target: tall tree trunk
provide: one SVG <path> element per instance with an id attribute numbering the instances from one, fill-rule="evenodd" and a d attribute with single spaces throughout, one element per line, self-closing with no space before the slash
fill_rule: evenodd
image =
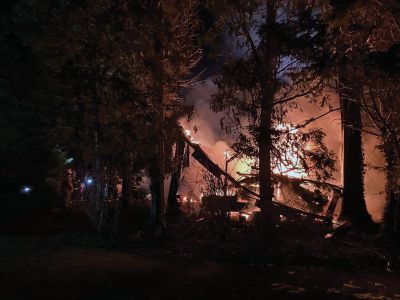
<path id="1" fill-rule="evenodd" d="M 174 212 L 178 212 L 179 210 L 179 204 L 176 198 L 179 186 L 179 182 L 181 175 L 182 167 L 184 156 L 185 145 L 183 141 L 179 140 L 178 140 L 176 144 L 175 159 L 176 163 L 176 167 L 174 171 L 171 175 L 171 179 L 168 197 L 168 207 L 169 211 Z"/>
<path id="2" fill-rule="evenodd" d="M 164 141 L 165 137 L 164 130 L 164 81 L 164 68 L 163 64 L 164 56 L 164 51 L 163 39 L 165 38 L 162 33 L 164 26 L 164 14 L 159 2 L 155 1 L 151 2 L 156 18 L 156 27 L 160 31 L 155 35 L 154 46 L 154 50 L 156 54 L 155 61 L 153 68 L 153 74 L 155 82 L 155 103 L 158 110 L 158 115 L 154 124 L 157 131 L 156 138 L 156 154 L 155 161 L 151 162 L 152 164 L 150 175 L 151 175 L 151 183 L 150 187 L 152 199 L 151 226 L 153 230 L 162 230 L 166 229 L 165 214 L 164 184 L 165 148 Z"/>
<path id="3" fill-rule="evenodd" d="M 94 170 L 91 172 L 94 172 L 94 189 L 95 191 L 92 195 L 92 199 L 90 199 L 89 207 L 89 214 L 91 214 L 92 221 L 94 220 L 97 231 L 101 234 L 105 234 L 107 229 L 107 222 L 106 220 L 108 209 L 104 191 L 105 191 L 105 167 L 104 160 L 99 150 L 99 145 L 101 145 L 102 140 L 102 136 L 100 120 L 100 109 L 101 101 L 98 95 L 96 82 L 94 81 L 92 84 L 92 88 L 93 98 L 95 106 L 94 115 L 95 115 L 94 126 Z"/>
<path id="4" fill-rule="evenodd" d="M 150 190 L 152 199 L 151 220 L 151 229 L 154 230 L 162 230 L 162 231 L 166 229 L 165 212 L 164 189 L 164 179 L 160 169 L 156 168 L 151 175 L 151 179 Z"/>
<path id="5" fill-rule="evenodd" d="M 275 26 L 276 10 L 274 1 L 270 0 L 267 4 L 267 26 L 270 30 L 266 37 L 263 56 L 262 59 L 262 68 L 260 71 L 261 87 L 262 91 L 261 98 L 260 124 L 258 141 L 259 151 L 259 175 L 260 197 L 259 207 L 261 208 L 261 213 L 263 220 L 269 223 L 273 221 L 273 203 L 272 170 L 271 157 L 272 141 L 271 136 L 272 130 L 272 113 L 274 97 L 274 86 L 273 74 L 275 57 L 274 56 L 274 46 L 273 27 Z"/>
<path id="6" fill-rule="evenodd" d="M 126 165 L 122 171 L 122 183 L 123 181 L 122 188 L 121 199 L 119 205 L 120 206 L 116 208 L 120 211 L 117 211 L 116 214 L 117 222 L 119 218 L 119 221 L 115 226 L 115 230 L 124 232 L 127 228 L 129 213 L 129 203 L 132 198 L 132 184 L 131 171 L 130 166 L 129 159 L 126 159 Z"/>
<path id="7" fill-rule="evenodd" d="M 340 81 L 341 87 L 339 92 L 341 108 L 341 113 L 343 140 L 343 165 L 342 169 L 343 191 L 343 201 L 341 217 L 357 223 L 368 224 L 372 223 L 371 217 L 367 210 L 364 197 L 364 160 L 361 131 L 362 127 L 361 114 L 359 96 L 362 91 L 346 75 L 341 74 Z"/>
<path id="8" fill-rule="evenodd" d="M 156 128 L 160 131 L 158 136 L 157 143 L 157 151 L 155 161 L 152 162 L 153 165 L 151 169 L 150 175 L 151 179 L 151 183 L 150 187 L 152 199 L 152 206 L 151 227 L 154 229 L 160 229 L 162 230 L 166 228 L 165 215 L 165 208 L 164 185 L 164 163 L 165 165 L 164 156 L 164 132 L 163 125 L 164 121 L 163 116 L 163 105 L 162 99 L 159 103 L 159 120 L 157 120 Z M 161 94 L 161 99 L 163 98 Z"/>
<path id="9" fill-rule="evenodd" d="M 383 219 L 383 228 L 385 236 L 389 245 L 397 251 L 400 247 L 400 192 L 399 187 L 397 184 L 397 180 L 398 176 L 396 176 L 395 166 L 400 159 L 400 156 L 396 157 L 396 147 L 394 147 L 390 141 L 383 147 L 386 161 L 386 179 L 387 177 L 386 186 L 386 205 L 384 210 Z"/>
<path id="10" fill-rule="evenodd" d="M 271 148 L 271 101 L 271 97 L 267 91 L 263 95 L 261 108 L 260 125 L 260 129 L 258 142 L 259 146 L 259 175 L 260 197 L 260 201 L 259 206 L 260 206 L 263 218 L 272 218 L 272 208 L 273 192 L 272 181 Z"/>

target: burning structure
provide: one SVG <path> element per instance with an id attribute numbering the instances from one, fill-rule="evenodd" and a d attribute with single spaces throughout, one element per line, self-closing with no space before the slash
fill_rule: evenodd
<path id="1" fill-rule="evenodd" d="M 228 163 L 237 157 L 234 156 L 230 157 L 224 152 L 225 160 L 225 170 L 212 160 L 202 148 L 198 142 L 193 139 L 189 130 L 182 130 L 181 140 L 187 146 L 183 153 L 177 145 L 176 152 L 180 152 L 180 157 L 187 161 L 180 163 L 180 166 L 187 166 L 189 153 L 206 171 L 206 176 L 205 180 L 213 186 L 208 189 L 208 193 L 202 193 L 200 197 L 205 208 L 218 214 L 226 214 L 231 213 L 243 219 L 248 220 L 254 212 L 259 211 L 258 204 L 259 197 L 258 184 L 258 175 L 250 173 L 242 173 L 236 169 L 236 178 L 228 172 Z M 285 215 L 295 216 L 296 215 L 304 217 L 310 216 L 321 221 L 331 221 L 342 192 L 340 187 L 332 184 L 305 178 L 306 173 L 294 172 L 283 165 L 282 168 L 275 167 L 273 176 L 274 182 L 274 206 L 279 212 L 281 218 L 286 218 Z M 178 191 L 179 180 L 171 176 L 170 196 L 172 191 Z M 254 161 L 248 160 L 247 165 L 254 165 Z M 282 174 L 283 167 L 290 174 Z M 187 197 L 183 197 L 183 201 L 191 201 Z M 300 176 L 290 176 L 294 174 Z"/>

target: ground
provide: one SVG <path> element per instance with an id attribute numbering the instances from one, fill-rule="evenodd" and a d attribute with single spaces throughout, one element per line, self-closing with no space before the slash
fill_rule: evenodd
<path id="1" fill-rule="evenodd" d="M 362 246 L 358 243 L 357 250 L 336 253 L 337 248 L 350 246 L 342 241 L 327 241 L 323 238 L 312 241 L 304 235 L 294 240 L 289 235 L 285 240 L 275 239 L 273 248 L 251 240 L 255 233 L 244 227 L 232 228 L 225 242 L 219 242 L 212 233 L 205 234 L 205 225 L 196 225 L 190 220 L 171 223 L 169 237 L 163 239 L 140 232 L 132 235 L 122 243 L 110 240 L 105 242 L 90 231 L 84 230 L 87 221 L 82 215 L 68 212 L 19 223 L 12 227 L 10 221 L 2 226 L 0 241 L 0 299 L 295 299 L 400 299 L 400 278 L 396 271 L 386 269 L 385 261 L 371 251 L 363 256 Z M 240 239 L 245 234 L 251 238 Z M 332 259 L 327 253 L 335 253 Z M 310 245 L 316 249 L 307 249 Z M 179 229 L 179 234 L 173 232 Z"/>

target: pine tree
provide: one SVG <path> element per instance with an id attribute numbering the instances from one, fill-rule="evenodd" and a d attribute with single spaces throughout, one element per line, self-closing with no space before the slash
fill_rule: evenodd
<path id="1" fill-rule="evenodd" d="M 45 2 L 36 5 L 20 0 L 15 7 L 24 9 L 5 21 L 11 22 L 13 17 L 19 15 L 18 25 L 25 26 L 34 25 L 29 29 L 38 30 L 38 34 L 16 32 L 14 24 L 4 24 L 6 31 L 2 37 L 10 46 L 4 49 L 5 57 L 10 56 L 10 62 L 2 75 L 7 81 L 23 79 L 28 88 L 28 77 L 32 77 L 41 89 L 25 89 L 24 102 L 35 93 L 40 95 L 41 101 L 47 100 L 51 105 L 34 105 L 47 113 L 40 120 L 43 131 L 51 148 L 56 148 L 73 157 L 77 168 L 92 175 L 95 179 L 91 194 L 96 212 L 94 219 L 99 230 L 110 230 L 112 220 L 106 220 L 102 217 L 107 206 L 105 190 L 112 184 L 118 172 L 124 179 L 122 203 L 125 207 L 131 196 L 130 185 L 132 172 L 143 168 L 148 169 L 158 183 L 154 197 L 155 213 L 153 223 L 165 223 L 162 219 L 164 199 L 161 195 L 163 176 L 171 171 L 172 161 L 171 149 L 179 130 L 177 121 L 186 111 L 183 105 L 183 89 L 190 87 L 193 79 L 191 71 L 202 57 L 201 49 L 196 45 L 197 26 L 196 1 L 164 1 L 160 7 L 157 1 L 130 1 L 116 2 L 107 0 L 78 2 L 61 1 Z M 31 64 L 19 69 L 22 73 L 10 76 L 13 64 L 21 57 Z M 49 116 L 49 107 L 56 107 Z M 13 42 L 18 35 L 18 44 Z M 24 41 L 30 42 L 25 48 Z M 12 57 L 17 52 L 20 57 Z"/>
<path id="2" fill-rule="evenodd" d="M 321 90 L 321 78 L 316 71 L 315 64 L 321 58 L 318 49 L 322 32 L 318 19 L 318 11 L 302 1 L 236 1 L 232 3 L 228 2 L 224 6 L 217 2 L 216 7 L 224 11 L 221 19 L 231 38 L 238 46 L 231 50 L 232 54 L 224 65 L 222 72 L 215 80 L 218 90 L 213 99 L 212 107 L 213 111 L 224 111 L 242 129 L 238 134 L 238 143 L 234 147 L 251 156 L 256 156 L 258 161 L 258 173 L 260 188 L 260 206 L 265 220 L 271 220 L 273 191 L 272 173 L 273 165 L 282 160 L 282 151 L 276 147 L 281 139 L 286 139 L 289 145 L 290 134 L 295 130 L 283 123 L 288 111 L 296 107 L 296 100 L 303 97 L 315 102 Z M 316 142 L 314 157 L 320 167 L 326 170 L 323 176 L 329 177 L 333 166 L 332 154 L 320 143 Z M 301 161 L 304 167 L 309 170 L 308 164 L 312 155 Z M 319 136 L 322 143 L 323 132 L 315 131 L 313 136 Z M 306 156 L 312 152 L 300 149 Z M 304 135 L 304 141 L 311 137 L 312 135 Z M 284 129 L 279 129 L 278 123 Z"/>
<path id="3" fill-rule="evenodd" d="M 335 2 L 330 5 L 325 6 L 327 14 L 328 33 L 331 37 L 327 47 L 332 52 L 333 73 L 337 74 L 338 90 L 341 99 L 343 136 L 344 138 L 343 185 L 344 190 L 342 216 L 354 222 L 366 225 L 371 224 L 371 218 L 366 208 L 364 197 L 364 163 L 361 132 L 377 134 L 375 129 L 370 130 L 370 118 L 364 119 L 365 114 L 370 115 L 371 107 L 374 111 L 373 105 L 366 103 L 370 91 L 369 84 L 374 81 L 378 89 L 385 86 L 381 80 L 383 73 L 377 72 L 373 57 L 380 51 L 386 51 L 396 43 L 393 39 L 399 33 L 394 16 L 396 3 L 388 0 L 385 4 L 374 1 L 354 1 L 346 3 Z"/>
<path id="4" fill-rule="evenodd" d="M 183 90 L 190 87 L 195 78 L 191 73 L 202 57 L 202 52 L 196 41 L 199 22 L 197 10 L 198 1 L 179 1 L 171 0 L 162 2 L 154 1 L 144 1 L 142 6 L 144 13 L 142 19 L 143 30 L 147 35 L 147 50 L 144 55 L 144 59 L 150 69 L 153 84 L 151 95 L 154 107 L 157 112 L 153 129 L 153 135 L 149 138 L 155 141 L 156 152 L 150 164 L 151 187 L 153 202 L 151 227 L 155 229 L 165 229 L 165 219 L 164 176 L 172 171 L 172 146 L 180 134 L 179 130 L 178 121 L 188 111 L 183 104 Z"/>

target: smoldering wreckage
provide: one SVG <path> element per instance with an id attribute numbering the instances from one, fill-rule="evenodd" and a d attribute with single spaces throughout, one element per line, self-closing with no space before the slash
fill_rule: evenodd
<path id="1" fill-rule="evenodd" d="M 228 222 L 252 222 L 254 218 L 259 212 L 258 201 L 260 197 L 258 193 L 258 181 L 257 174 L 245 173 L 238 171 L 232 175 L 227 168 L 229 162 L 236 158 L 235 156 L 229 157 L 227 151 L 225 154 L 225 169 L 219 166 L 202 148 L 199 142 L 194 139 L 189 130 L 185 130 L 181 127 L 181 132 L 179 140 L 176 144 L 174 153 L 176 167 L 169 177 L 166 200 L 169 212 L 184 212 L 198 215 L 198 221 L 203 221 L 204 217 L 199 215 L 200 210 L 207 215 L 217 217 L 220 234 L 225 237 L 225 230 Z M 326 239 L 332 237 L 334 233 L 350 226 L 350 222 L 339 219 L 339 206 L 342 196 L 342 187 L 333 184 L 309 179 L 305 176 L 295 176 L 274 172 L 273 176 L 275 192 L 273 205 L 281 223 L 287 222 L 306 221 L 324 229 Z M 203 180 L 213 182 L 213 186 L 204 188 L 194 196 L 185 194 L 180 188 L 180 183 L 183 177 L 184 170 L 191 167 L 195 160 L 202 167 L 202 171 L 208 175 Z M 79 188 L 80 192 L 78 198 L 86 203 L 86 208 L 93 221 L 100 228 L 99 212 L 105 209 L 92 193 L 95 186 L 93 177 L 87 177 Z M 139 199 L 151 201 L 151 190 L 147 181 L 138 175 L 133 181 L 131 199 Z M 120 199 L 123 186 L 123 182 L 120 177 L 115 188 L 118 196 L 111 199 Z M 110 205 L 110 201 L 105 201 L 106 205 Z"/>

